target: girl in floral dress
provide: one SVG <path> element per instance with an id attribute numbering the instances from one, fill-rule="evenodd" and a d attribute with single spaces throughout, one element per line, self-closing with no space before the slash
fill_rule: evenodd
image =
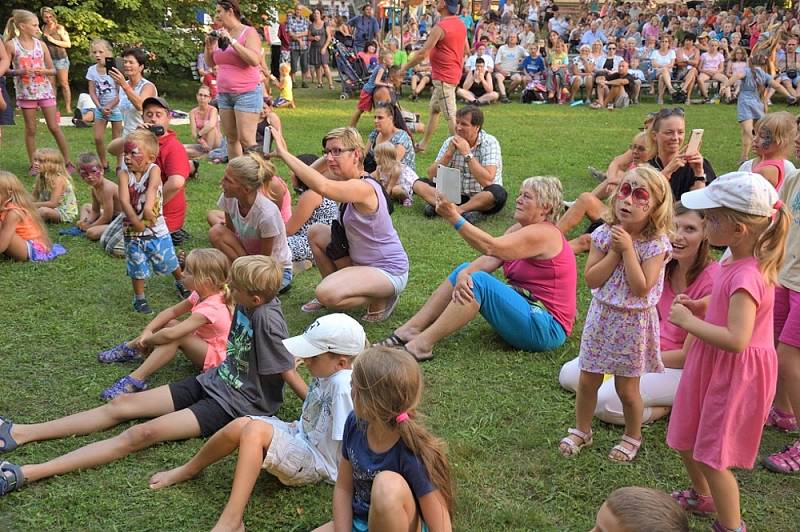
<path id="1" fill-rule="evenodd" d="M 669 183 L 660 172 L 650 167 L 640 166 L 628 172 L 617 187 L 607 222 L 592 233 L 590 253 L 586 263 L 585 278 L 593 297 L 585 322 L 579 357 L 581 371 L 576 400 L 576 428 L 570 428 L 560 443 L 560 450 L 566 457 L 573 456 L 592 443 L 591 425 L 599 388 L 606 374 L 614 374 L 616 388 L 622 402 L 625 421 L 625 434 L 609 455 L 611 460 L 627 462 L 634 459 L 642 443 L 641 430 L 643 406 L 639 389 L 639 379 L 642 374 L 664 372 L 659 349 L 659 324 L 656 306 L 661 296 L 665 266 L 671 253 L 671 246 L 667 235 L 672 225 L 672 198 Z"/>

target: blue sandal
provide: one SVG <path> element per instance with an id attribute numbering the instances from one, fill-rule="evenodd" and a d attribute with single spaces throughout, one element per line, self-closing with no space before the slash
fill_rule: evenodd
<path id="1" fill-rule="evenodd" d="M 19 489 L 24 483 L 25 478 L 22 472 L 21 466 L 8 462 L 0 462 L 0 496 L 2 496 Z M 7 476 L 7 473 L 11 473 L 12 477 Z"/>
<path id="2" fill-rule="evenodd" d="M 14 450 L 19 446 L 11 435 L 12 422 L 0 416 L 0 443 L 2 443 L 2 447 L 0 447 L 0 454 L 10 452 Z"/>

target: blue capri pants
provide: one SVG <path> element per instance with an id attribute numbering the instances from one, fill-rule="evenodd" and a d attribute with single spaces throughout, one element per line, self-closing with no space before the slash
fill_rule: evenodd
<path id="1" fill-rule="evenodd" d="M 508 285 L 486 272 L 480 271 L 470 274 L 473 284 L 473 293 L 481 314 L 497 333 L 510 345 L 521 350 L 537 352 L 552 350 L 562 345 L 566 338 L 565 330 L 550 313 L 539 304 L 532 303 Z M 458 273 L 470 264 L 465 262 L 454 269 L 448 277 L 449 282 L 455 287 Z"/>

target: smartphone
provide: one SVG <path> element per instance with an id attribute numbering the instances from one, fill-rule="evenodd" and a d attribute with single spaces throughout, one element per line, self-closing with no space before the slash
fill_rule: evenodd
<path id="1" fill-rule="evenodd" d="M 264 130 L 264 134 L 262 146 L 262 152 L 265 157 L 268 157 L 272 150 L 272 138 L 270 129 L 269 129 L 271 125 L 268 117 L 266 120 L 267 124 Z"/>
<path id="2" fill-rule="evenodd" d="M 704 131 L 703 129 L 693 129 L 685 153 L 688 155 L 696 154 L 699 153 L 700 148 Z"/>
<path id="3" fill-rule="evenodd" d="M 106 57 L 105 60 L 105 68 L 108 73 L 112 68 L 115 68 L 115 62 L 113 57 Z"/>

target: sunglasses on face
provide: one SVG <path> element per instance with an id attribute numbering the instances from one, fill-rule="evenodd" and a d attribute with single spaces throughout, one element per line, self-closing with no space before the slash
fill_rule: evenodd
<path id="1" fill-rule="evenodd" d="M 617 199 L 623 200 L 631 196 L 633 201 L 636 205 L 643 206 L 649 203 L 650 196 L 649 192 L 646 188 L 642 187 L 633 188 L 630 183 L 623 183 L 617 194 Z"/>

